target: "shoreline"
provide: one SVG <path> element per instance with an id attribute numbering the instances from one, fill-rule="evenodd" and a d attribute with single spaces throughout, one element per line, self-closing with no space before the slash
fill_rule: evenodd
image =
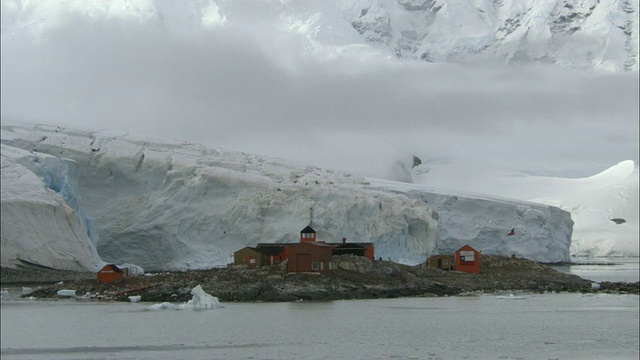
<path id="1" fill-rule="evenodd" d="M 182 272 L 167 272 L 144 276 L 130 277 L 116 283 L 104 284 L 97 283 L 96 273 L 27 268 L 19 270 L 1 268 L 1 286 L 20 287 L 39 287 L 24 297 L 57 299 L 57 290 L 74 289 L 79 297 L 100 300 L 129 301 L 128 296 L 141 296 L 143 302 L 178 302 L 191 300 L 191 289 L 198 285 L 222 302 L 283 302 L 303 300 L 313 301 L 381 298 L 450 296 L 477 293 L 529 292 L 534 293 L 556 292 L 611 293 L 640 294 L 639 283 L 609 282 L 605 281 L 599 283 L 552 269 L 551 266 L 524 259 L 501 256 L 484 255 L 481 265 L 481 274 L 473 274 L 428 268 L 423 265 L 411 266 L 381 260 L 371 261 L 362 257 L 346 256 L 339 257 L 336 262 L 336 269 L 330 275 L 322 275 L 306 273 L 287 273 L 284 267 L 276 266 L 251 269 L 239 266 Z"/>

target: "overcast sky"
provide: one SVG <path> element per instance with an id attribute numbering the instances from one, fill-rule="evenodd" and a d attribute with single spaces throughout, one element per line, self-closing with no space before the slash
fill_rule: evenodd
<path id="1" fill-rule="evenodd" d="M 485 159 L 523 171 L 560 175 L 591 175 L 626 159 L 638 160 L 638 73 L 591 73 L 544 66 L 527 66 L 434 64 L 391 59 L 375 49 L 349 50 L 329 56 L 310 56 L 306 37 L 278 31 L 278 27 L 254 23 L 178 32 L 124 20 L 99 20 L 76 17 L 43 32 L 14 27 L 8 12 L 2 20 L 1 120 L 14 120 L 71 126 L 83 129 L 107 129 L 172 138 L 289 159 L 325 167 L 352 170 L 366 175 L 383 176 L 395 161 L 409 162 L 413 153 L 424 159 L 458 157 Z"/>

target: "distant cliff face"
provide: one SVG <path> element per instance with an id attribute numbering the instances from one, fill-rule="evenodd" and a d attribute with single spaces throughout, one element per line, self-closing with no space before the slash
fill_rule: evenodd
<path id="1" fill-rule="evenodd" d="M 3 131 L 3 178 L 11 168 L 5 164 L 22 162 L 29 171 L 2 187 L 4 212 L 5 195 L 20 193 L 23 187 L 37 188 L 59 198 L 67 210 L 67 229 L 82 229 L 80 248 L 95 246 L 103 261 L 138 264 L 148 270 L 171 269 L 198 269 L 224 265 L 230 262 L 233 251 L 262 242 L 296 242 L 302 228 L 310 224 L 318 233 L 318 240 L 335 242 L 347 237 L 347 241 L 374 242 L 376 257 L 412 264 L 420 263 L 437 250 L 467 242 L 477 246 L 478 239 L 484 241 L 517 223 L 528 246 L 515 242 L 493 241 L 487 252 L 510 255 L 515 254 L 541 261 L 568 261 L 572 222 L 569 213 L 547 206 L 515 201 L 483 199 L 458 195 L 437 194 L 418 188 L 399 190 L 395 187 L 411 185 L 391 182 L 374 183 L 352 174 L 293 164 L 283 161 L 175 141 L 135 137 L 121 134 L 89 133 L 48 126 L 22 127 L 4 126 Z M 50 245 L 37 250 L 40 260 L 68 253 L 60 249 L 62 243 L 50 242 L 51 223 L 25 210 L 27 199 L 8 211 L 28 219 L 32 229 L 28 238 L 19 237 L 25 230 L 19 222 L 6 222 L 3 211 L 3 251 L 5 246 L 5 234 L 14 234 L 13 245 L 26 249 L 34 243 Z M 72 171 L 61 171 L 57 163 L 71 163 L 78 168 Z M 10 150 L 24 153 L 22 157 L 4 158 Z M 456 202 L 466 206 L 440 206 Z M 43 156 L 53 160 L 42 162 Z"/>

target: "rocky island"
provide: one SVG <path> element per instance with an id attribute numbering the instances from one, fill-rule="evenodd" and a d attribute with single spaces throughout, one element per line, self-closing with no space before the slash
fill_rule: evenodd
<path id="1" fill-rule="evenodd" d="M 334 258 L 336 269 L 327 275 L 308 273 L 288 273 L 283 266 L 260 267 L 253 269 L 239 266 L 182 272 L 155 273 L 125 279 L 111 284 L 100 284 L 93 273 L 66 272 L 57 270 L 28 268 L 17 270 L 3 268 L 1 272 L 2 286 L 15 285 L 29 285 L 38 287 L 26 296 L 38 298 L 56 298 L 59 289 L 74 289 L 79 296 L 90 299 L 129 301 L 129 296 L 140 296 L 143 302 L 181 302 L 191 299 L 191 289 L 200 284 L 207 293 L 219 298 L 221 302 L 242 301 L 290 301 L 305 300 L 318 301 L 348 299 L 365 299 L 419 296 L 440 296 L 509 291 L 544 292 L 616 292 L 640 294 L 638 283 L 601 283 L 594 286 L 593 282 L 574 275 L 556 271 L 547 265 L 520 258 L 490 255 L 483 255 L 480 274 L 474 274 L 429 268 L 424 265 L 410 266 L 381 260 L 371 261 L 362 257 L 345 255 Z"/>

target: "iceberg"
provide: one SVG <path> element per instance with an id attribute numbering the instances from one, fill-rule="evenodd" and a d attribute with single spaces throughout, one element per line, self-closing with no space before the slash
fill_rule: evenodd
<path id="1" fill-rule="evenodd" d="M 207 293 L 202 289 L 201 285 L 198 285 L 190 291 L 193 296 L 192 299 L 186 303 L 179 306 L 178 309 L 188 309 L 195 310 L 212 309 L 223 308 L 224 306 L 219 302 L 218 298 L 211 295 Z"/>
<path id="2" fill-rule="evenodd" d="M 202 289 L 201 285 L 198 285 L 191 290 L 191 294 L 193 295 L 192 299 L 185 303 L 177 305 L 167 302 L 155 304 L 148 307 L 149 310 L 197 310 L 216 309 L 225 307 L 219 302 L 218 298 L 207 293 Z"/>

